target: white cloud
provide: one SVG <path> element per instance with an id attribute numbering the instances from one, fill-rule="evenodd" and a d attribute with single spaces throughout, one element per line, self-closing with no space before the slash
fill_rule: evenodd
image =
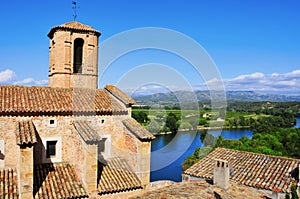
<path id="1" fill-rule="evenodd" d="M 48 81 L 49 80 L 36 80 L 33 78 L 26 78 L 22 80 L 18 80 L 15 72 L 9 69 L 5 69 L 7 70 L 0 71 L 0 83 L 8 84 L 19 85 L 47 85 Z"/>
<path id="2" fill-rule="evenodd" d="M 227 80 L 224 80 L 224 83 L 227 90 L 242 90 L 265 91 L 269 91 L 283 93 L 285 92 L 288 93 L 294 92 L 292 93 L 300 92 L 300 70 L 296 70 L 294 71 L 280 74 L 280 73 L 265 74 L 261 73 L 255 73 L 244 75 L 239 76 L 235 78 Z"/>
<path id="3" fill-rule="evenodd" d="M 32 78 L 25 78 L 25 79 L 13 82 L 14 85 L 46 85 L 48 82 L 48 80 L 35 80 Z"/>
<path id="4" fill-rule="evenodd" d="M 257 80 L 261 80 L 266 77 L 265 76 L 263 73 L 256 72 L 256 73 L 249 74 L 245 75 L 241 75 L 233 79 L 233 81 L 247 82 L 250 81 Z"/>
<path id="5" fill-rule="evenodd" d="M 16 76 L 15 72 L 9 69 L 7 69 L 3 71 L 0 71 L 0 83 L 7 83 L 14 79 Z"/>
<path id="6" fill-rule="evenodd" d="M 286 73 L 278 73 L 266 74 L 257 72 L 250 74 L 241 75 L 231 79 L 221 80 L 214 79 L 210 80 L 205 83 L 194 86 L 194 90 L 205 90 L 211 88 L 212 85 L 217 84 L 221 85 L 223 83 L 227 91 L 250 91 L 269 92 L 273 92 L 285 94 L 300 94 L 300 70 L 296 70 Z"/>

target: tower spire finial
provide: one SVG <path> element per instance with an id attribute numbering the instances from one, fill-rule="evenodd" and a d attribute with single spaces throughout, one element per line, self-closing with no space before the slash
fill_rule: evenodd
<path id="1" fill-rule="evenodd" d="M 80 8 L 78 7 L 77 6 L 77 2 L 76 1 L 72 1 L 73 6 L 72 7 L 73 11 L 74 10 L 73 18 L 75 22 L 76 21 L 77 15 L 77 8 Z"/>

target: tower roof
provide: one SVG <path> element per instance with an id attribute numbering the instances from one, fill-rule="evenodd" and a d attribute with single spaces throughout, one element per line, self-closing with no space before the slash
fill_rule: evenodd
<path id="1" fill-rule="evenodd" d="M 98 36 L 102 35 L 101 34 L 100 32 L 94 29 L 90 26 L 74 21 L 72 22 L 68 22 L 58 26 L 53 27 L 48 34 L 48 37 L 51 38 L 53 37 L 54 32 L 59 31 L 57 30 L 67 31 L 84 32 L 84 33 L 91 32 L 95 33 Z"/>

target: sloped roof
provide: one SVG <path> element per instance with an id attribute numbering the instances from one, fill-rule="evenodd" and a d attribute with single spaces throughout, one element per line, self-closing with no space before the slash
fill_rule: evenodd
<path id="1" fill-rule="evenodd" d="M 137 189 L 142 189 L 141 182 L 137 176 L 131 169 L 130 167 L 124 159 L 118 158 L 113 158 L 105 160 L 107 165 L 102 165 L 99 161 L 100 167 L 100 172 L 101 174 L 98 189 L 100 195 L 119 192 L 132 190 Z"/>
<path id="2" fill-rule="evenodd" d="M 18 186 L 17 177 L 17 172 L 15 168 L 10 168 L 12 169 L 0 169 L 0 198 L 11 199 L 15 199 L 19 198 Z"/>
<path id="3" fill-rule="evenodd" d="M 82 138 L 85 142 L 90 143 L 97 142 L 101 140 L 101 137 L 100 137 L 95 129 L 91 127 L 91 126 L 87 120 L 75 120 L 73 124 L 77 132 Z"/>
<path id="4" fill-rule="evenodd" d="M 72 165 L 68 163 L 50 163 L 48 164 L 43 164 L 35 166 L 34 185 L 34 197 L 37 199 L 61 198 L 83 198 L 88 197 L 87 193 L 84 188 L 82 183 L 79 179 Z"/>
<path id="5" fill-rule="evenodd" d="M 129 118 L 122 121 L 125 127 L 130 131 L 138 138 L 141 140 L 150 140 L 155 139 L 155 136 L 154 136 L 147 130 L 142 126 L 134 119 L 133 118 Z"/>
<path id="6" fill-rule="evenodd" d="M 69 22 L 53 27 L 48 34 L 48 37 L 51 38 L 52 38 L 55 31 L 60 30 L 68 30 L 80 32 L 92 32 L 96 34 L 98 36 L 102 35 L 101 34 L 100 32 L 94 29 L 90 26 L 74 21 L 70 22 Z"/>
<path id="7" fill-rule="evenodd" d="M 130 96 L 125 93 L 115 86 L 113 85 L 106 85 L 105 88 L 107 90 L 113 95 L 125 104 L 130 105 L 132 105 L 136 103 Z"/>
<path id="8" fill-rule="evenodd" d="M 221 199 L 219 198 L 230 199 L 245 199 L 245 198 L 249 199 L 270 198 L 263 193 L 257 190 L 251 188 L 244 185 L 239 184 L 235 182 L 231 182 L 231 185 L 230 189 L 226 190 L 220 188 L 203 180 L 204 181 L 192 182 L 184 182 L 174 183 L 168 186 L 160 188 L 156 190 L 148 192 L 140 196 L 130 197 L 130 199 L 158 199 L 156 198 L 165 199 L 190 198 Z"/>
<path id="9" fill-rule="evenodd" d="M 105 89 L 99 89 L 95 90 L 91 89 L 71 88 L 60 88 L 44 87 L 32 86 L 28 87 L 24 86 L 0 86 L 0 115 L 11 116 L 11 115 L 16 116 L 21 115 L 25 116 L 40 115 L 73 115 L 74 113 L 83 114 L 101 115 L 122 114 L 127 114 L 126 106 L 123 104 Z"/>
<path id="10" fill-rule="evenodd" d="M 213 172 L 215 160 L 219 159 L 228 161 L 232 168 L 233 172 L 232 180 L 239 182 L 245 185 L 257 188 L 271 190 L 274 188 L 280 188 L 281 192 L 285 192 L 289 190 L 290 184 L 295 180 L 292 175 L 298 167 L 300 160 L 296 159 L 274 156 L 241 151 L 222 148 L 217 148 L 205 157 L 185 171 L 184 173 L 192 176 L 204 178 L 213 179 Z"/>
<path id="11" fill-rule="evenodd" d="M 36 137 L 36 133 L 34 125 L 32 121 L 30 120 L 27 120 L 23 121 L 18 121 L 16 124 L 16 130 L 15 132 L 17 141 L 16 141 L 18 145 L 20 145 L 33 144 L 37 142 Z"/>

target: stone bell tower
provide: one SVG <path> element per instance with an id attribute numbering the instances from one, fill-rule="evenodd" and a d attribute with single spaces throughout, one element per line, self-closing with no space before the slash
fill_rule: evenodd
<path id="1" fill-rule="evenodd" d="M 52 28 L 48 34 L 50 41 L 50 48 L 49 46 L 50 54 L 49 79 L 49 87 L 73 88 L 75 87 L 82 88 L 97 89 L 98 85 L 98 39 L 101 33 L 89 26 L 73 21 L 75 22 L 69 22 Z"/>

